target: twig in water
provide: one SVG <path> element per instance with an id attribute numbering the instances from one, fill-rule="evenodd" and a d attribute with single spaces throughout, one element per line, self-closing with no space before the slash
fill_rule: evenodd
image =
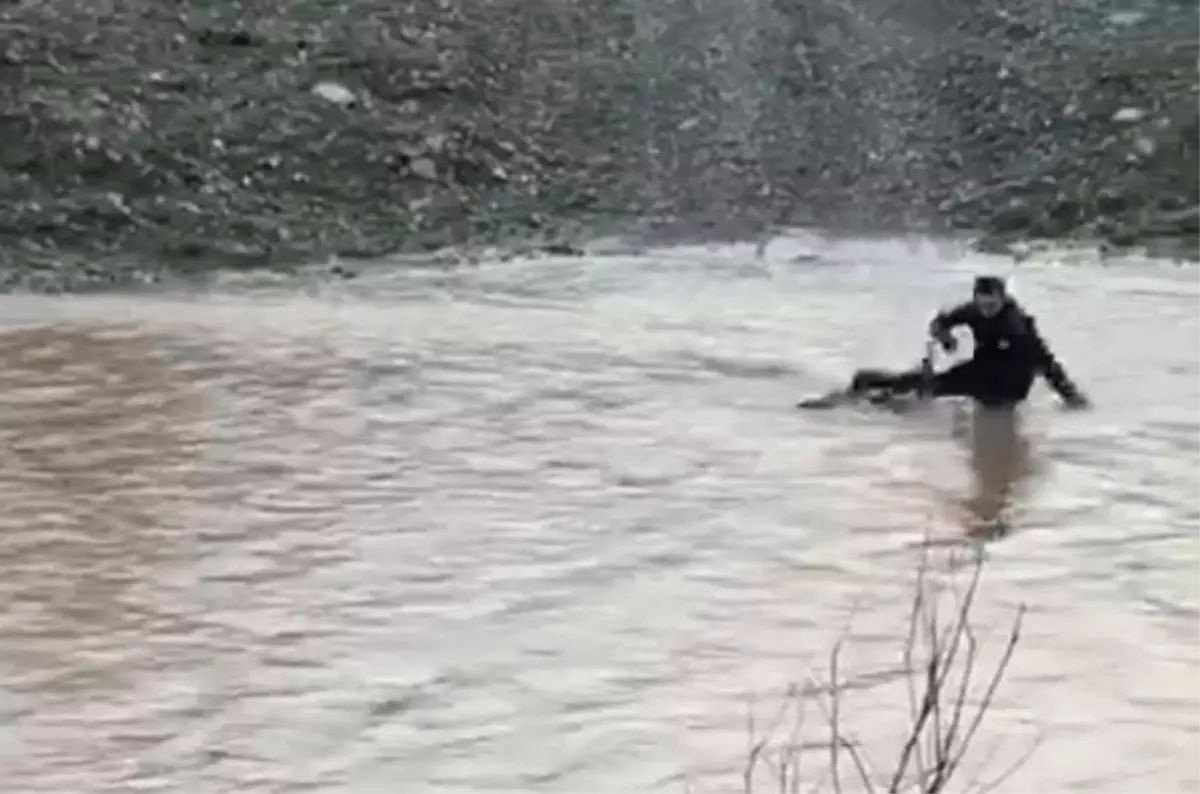
<path id="1" fill-rule="evenodd" d="M 1003 679 L 1020 638 L 1026 607 L 1019 606 L 999 662 L 988 678 L 982 698 L 973 706 L 969 703 L 976 676 L 980 645 L 970 619 L 982 580 L 983 554 L 977 554 L 967 587 L 939 581 L 930 575 L 929 546 L 925 546 L 917 573 L 917 585 L 910 608 L 902 658 L 908 700 L 910 725 L 886 789 L 890 793 L 913 790 L 931 794 L 946 791 L 958 772 Z M 844 678 L 842 654 L 846 645 L 844 637 L 835 643 L 828 656 L 828 682 L 822 683 L 809 673 L 807 686 L 790 688 L 767 732 L 759 738 L 753 712 L 747 725 L 750 733 L 743 783 L 746 794 L 753 792 L 755 771 L 762 763 L 771 766 L 780 794 L 801 790 L 801 755 L 822 746 L 827 753 L 831 789 L 840 793 L 847 782 L 841 753 L 848 754 L 859 782 L 867 793 L 876 790 L 875 779 L 858 743 L 848 734 L 845 720 L 848 713 L 843 698 L 862 685 Z M 810 744 L 799 742 L 808 697 L 815 697 L 830 732 L 826 743 Z M 774 734 L 792 706 L 798 710 L 789 738 L 780 747 L 772 748 Z M 1014 766 L 988 785 L 991 789 L 1015 773 L 1036 748 L 1036 744 Z M 951 611 L 941 607 L 939 599 L 949 592 L 956 603 Z M 918 662 L 919 649 L 925 653 Z"/>

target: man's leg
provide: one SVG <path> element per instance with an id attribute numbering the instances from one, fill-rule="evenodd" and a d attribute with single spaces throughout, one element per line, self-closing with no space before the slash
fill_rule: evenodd
<path id="1" fill-rule="evenodd" d="M 1032 472 L 1032 455 L 1029 443 L 1022 433 L 1019 407 L 1028 394 L 1032 382 L 1011 377 L 991 377 L 985 371 L 975 384 L 971 437 L 971 464 L 975 480 L 974 506 L 977 514 L 983 520 L 995 519 L 1019 494 L 1025 481 Z"/>
<path id="2" fill-rule="evenodd" d="M 985 521 L 995 518 L 1014 497 L 1025 479 L 1031 472 L 1031 453 L 1028 442 L 1021 433 L 1019 412 L 1016 404 L 990 407 L 975 403 L 972 423 L 970 460 L 975 482 L 975 493 L 971 501 L 977 516 Z"/>
<path id="3" fill-rule="evenodd" d="M 957 364 L 942 372 L 935 374 L 932 380 L 930 391 L 933 397 L 976 397 L 979 385 L 975 366 L 973 361 L 968 360 Z"/>
<path id="4" fill-rule="evenodd" d="M 916 390 L 922 383 L 925 376 L 923 368 L 899 372 L 879 369 L 863 369 L 856 372 L 852 379 L 850 389 L 852 393 L 859 394 L 877 391 L 885 391 L 895 394 L 900 394 Z"/>
<path id="5" fill-rule="evenodd" d="M 969 432 L 970 464 L 974 481 L 973 495 L 967 500 L 968 507 L 979 520 L 987 522 L 998 518 L 1020 484 L 1028 465 L 1029 451 L 1019 429 L 1018 399 L 996 393 L 986 370 L 981 370 L 970 361 L 965 361 L 933 377 L 931 392 L 934 397 L 965 397 L 970 399 L 971 425 Z"/>
<path id="6" fill-rule="evenodd" d="M 851 392 L 857 394 L 875 391 L 886 391 L 896 395 L 917 391 L 928 384 L 932 397 L 953 396 L 972 396 L 974 389 L 974 379 L 971 361 L 960 363 L 941 373 L 934 374 L 931 379 L 925 367 L 921 366 L 902 372 L 897 372 L 875 369 L 863 369 L 855 373 L 851 385 Z"/>

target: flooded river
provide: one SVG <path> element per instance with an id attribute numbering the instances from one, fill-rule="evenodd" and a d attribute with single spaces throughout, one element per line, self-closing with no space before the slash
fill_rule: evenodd
<path id="1" fill-rule="evenodd" d="M 964 456 L 942 413 L 912 417 L 794 411 L 794 400 L 838 383 L 854 365 L 904 365 L 918 355 L 930 311 L 964 295 L 974 272 L 1011 265 L 915 241 L 822 243 L 792 236 L 774 241 L 759 262 L 752 246 L 706 246 L 443 269 L 368 269 L 351 282 L 261 281 L 136 296 L 11 297 L 0 300 L 0 494 L 0 598 L 0 759 L 5 789 L 36 791 L 736 790 L 741 787 L 749 699 L 767 705 L 845 634 L 847 676 L 895 667 L 922 533 L 955 533 L 940 494 L 966 491 Z M 1040 471 L 1020 504 L 1017 531 L 990 546 L 975 623 L 1002 633 L 1019 601 L 1030 607 L 1013 664 L 966 763 L 962 787 L 1038 748 L 1000 790 L 1193 791 L 1199 786 L 1198 515 L 1200 511 L 1200 291 L 1194 269 L 1146 261 L 1100 265 L 1079 254 L 1073 265 L 1048 256 L 1022 265 L 1015 287 L 1096 409 L 1064 414 L 1040 384 L 1026 416 Z M 898 754 L 908 707 L 900 689 L 864 685 L 845 705 L 843 719 L 882 769 Z"/>

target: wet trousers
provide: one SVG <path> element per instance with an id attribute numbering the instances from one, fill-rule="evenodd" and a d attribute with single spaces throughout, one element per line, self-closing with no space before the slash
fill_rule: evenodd
<path id="1" fill-rule="evenodd" d="M 864 369 L 857 372 L 852 380 L 851 389 L 856 392 L 884 391 L 899 394 L 922 391 L 932 397 L 958 396 L 971 398 L 985 407 L 994 408 L 1013 407 L 1027 398 L 1032 387 L 1034 376 L 1033 372 L 1022 372 L 972 359 L 930 376 L 922 367 L 900 372 L 877 369 Z"/>

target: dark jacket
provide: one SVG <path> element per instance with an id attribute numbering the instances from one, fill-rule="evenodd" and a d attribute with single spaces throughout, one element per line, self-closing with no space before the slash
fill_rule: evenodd
<path id="1" fill-rule="evenodd" d="M 974 353 L 970 364 L 979 382 L 979 390 L 1000 400 L 1020 401 L 1026 398 L 1037 374 L 1043 375 L 1054 390 L 1065 399 L 1077 398 L 1081 395 L 1039 333 L 1034 318 L 1023 310 L 1013 299 L 1009 298 L 999 313 L 986 318 L 971 301 L 937 314 L 930 324 L 930 334 L 945 346 L 952 340 L 951 329 L 961 325 L 969 326 L 974 340 Z"/>

